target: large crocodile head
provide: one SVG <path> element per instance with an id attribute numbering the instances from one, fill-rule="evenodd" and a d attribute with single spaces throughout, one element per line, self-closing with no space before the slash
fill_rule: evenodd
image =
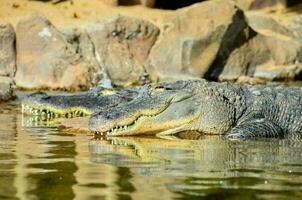
<path id="1" fill-rule="evenodd" d="M 37 117 L 41 120 L 50 120 L 56 118 L 67 118 L 87 116 L 91 115 L 93 112 L 123 103 L 127 102 L 131 100 L 137 95 L 137 91 L 135 89 L 131 90 L 118 90 L 106 89 L 102 87 L 96 87 L 92 89 L 92 90 L 78 94 L 69 95 L 63 94 L 53 95 L 49 95 L 45 93 L 36 93 L 32 94 L 25 98 L 22 102 L 22 112 L 23 114 Z"/>
<path id="2" fill-rule="evenodd" d="M 89 126 L 90 130 L 100 134 L 104 134 L 110 136 L 133 135 L 140 134 L 152 134 L 162 132 L 162 134 L 171 134 L 182 131 L 193 130 L 211 134 L 224 134 L 232 125 L 234 120 L 235 106 L 231 106 L 233 102 L 229 99 L 228 94 L 232 94 L 232 89 L 225 87 L 230 91 L 224 95 L 221 86 L 216 83 L 210 83 L 203 80 L 179 81 L 168 84 L 160 84 L 152 86 L 145 86 L 145 92 L 143 92 L 135 99 L 125 104 L 95 113 L 91 117 Z"/>

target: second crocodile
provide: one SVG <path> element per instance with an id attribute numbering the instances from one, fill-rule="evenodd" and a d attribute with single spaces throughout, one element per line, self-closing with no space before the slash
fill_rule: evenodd
<path id="1" fill-rule="evenodd" d="M 37 118 L 41 121 L 54 119 L 59 118 L 69 118 L 89 116 L 93 113 L 100 110 L 105 109 L 116 106 L 120 104 L 125 103 L 135 98 L 138 94 L 140 90 L 132 89 L 125 89 L 121 90 L 117 89 L 108 89 L 98 86 L 88 91 L 78 94 L 56 94 L 50 95 L 42 92 L 34 93 L 27 96 L 22 102 L 22 114 L 33 116 Z"/>

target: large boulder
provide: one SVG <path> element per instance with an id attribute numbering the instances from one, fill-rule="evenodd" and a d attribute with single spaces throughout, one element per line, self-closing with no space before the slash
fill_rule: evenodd
<path id="1" fill-rule="evenodd" d="M 8 76 L 12 77 L 14 74 L 16 69 L 15 60 L 15 33 L 13 28 L 12 25 L 8 24 L 0 24 L 0 76 Z"/>
<path id="2" fill-rule="evenodd" d="M 6 101 L 13 98 L 14 96 L 13 87 L 14 83 L 13 85 L 13 81 L 12 79 L 8 77 L 4 77 L 0 76 L 0 102 L 2 101 Z"/>
<path id="3" fill-rule="evenodd" d="M 175 16 L 163 25 L 161 35 L 150 52 L 148 70 L 153 75 L 152 80 L 159 80 L 206 77 L 214 76 L 218 73 L 224 61 L 233 50 L 235 48 L 243 43 L 247 40 L 247 36 L 243 32 L 247 28 L 242 11 L 237 9 L 234 3 L 230 1 L 220 0 L 213 0 L 195 4 L 189 7 L 177 10 Z"/>
<path id="4" fill-rule="evenodd" d="M 302 60 L 302 47 L 301 38 L 291 30 L 286 27 L 267 15 L 256 14 L 247 14 L 248 23 L 254 36 L 246 43 L 232 52 L 229 57 L 224 67 L 222 72 L 219 76 L 219 80 L 223 81 L 226 80 L 235 80 L 242 75 L 260 78 L 271 81 L 274 80 L 293 80 L 301 74 L 302 68 L 301 62 Z"/>
<path id="5" fill-rule="evenodd" d="M 98 83 L 101 78 L 100 75 L 100 69 L 94 55 L 94 48 L 89 36 L 85 33 L 75 30 L 66 31 L 66 35 L 56 29 L 46 18 L 38 16 L 19 22 L 16 29 L 17 41 L 17 60 L 16 85 L 19 87 L 27 89 L 36 89 L 40 88 L 47 89 L 54 89 L 75 90 L 86 89 Z"/>
<path id="6" fill-rule="evenodd" d="M 97 55 L 102 66 L 106 68 L 108 74 L 114 85 L 121 86 L 128 86 L 138 84 L 142 84 L 149 80 L 144 66 L 148 57 L 150 50 L 154 44 L 159 33 L 159 29 L 151 23 L 140 19 L 123 16 L 114 16 L 103 23 L 93 24 L 87 31 L 95 46 Z"/>

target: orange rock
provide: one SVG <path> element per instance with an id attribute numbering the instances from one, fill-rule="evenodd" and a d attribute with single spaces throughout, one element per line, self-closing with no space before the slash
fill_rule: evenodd
<path id="1" fill-rule="evenodd" d="M 110 77 L 114 85 L 123 86 L 127 86 L 144 83 L 146 81 L 146 72 L 144 68 L 145 63 L 149 54 L 150 50 L 155 42 L 159 33 L 159 29 L 151 23 L 141 19 L 122 16 L 114 16 L 106 21 L 104 24 L 93 24 L 91 28 L 88 31 L 98 53 L 103 66 L 107 69 L 109 77 Z"/>
<path id="2" fill-rule="evenodd" d="M 17 86 L 26 89 L 35 89 L 39 88 L 50 89 L 59 89 L 72 90 L 87 89 L 98 82 L 98 77 L 93 77 L 98 74 L 99 68 L 94 56 L 93 46 L 87 34 L 81 33 L 76 31 L 64 34 L 59 31 L 44 17 L 33 17 L 20 22 L 17 27 L 16 31 L 17 37 L 17 63 L 18 69 L 15 77 Z"/>
<path id="3" fill-rule="evenodd" d="M 273 16 L 256 13 L 246 13 L 247 20 L 249 25 L 254 32 L 254 36 L 249 39 L 249 41 L 233 51 L 230 55 L 224 67 L 222 72 L 219 76 L 219 81 L 231 81 L 235 80 L 240 76 L 248 76 L 267 80 L 268 81 L 278 80 L 287 81 L 296 79 L 302 73 L 302 54 L 301 35 L 295 33 L 295 31 L 285 24 L 283 24 L 275 20 Z"/>
<path id="4" fill-rule="evenodd" d="M 0 101 L 6 101 L 12 99 L 14 96 L 13 86 L 14 84 L 12 79 L 8 77 L 1 77 L 0 75 Z"/>
<path id="5" fill-rule="evenodd" d="M 11 24 L 0 24 L 0 76 L 8 76 L 12 77 L 14 74 L 16 69 L 15 60 L 15 48 L 14 43 L 15 45 L 15 33 Z"/>
<path id="6" fill-rule="evenodd" d="M 236 8 L 234 4 L 230 1 L 220 0 L 213 0 L 195 4 L 189 7 L 177 10 L 175 16 L 163 25 L 161 34 L 151 51 L 149 56 L 150 64 L 148 69 L 151 74 L 155 74 L 152 80 L 175 79 L 183 79 L 195 77 L 203 77 L 210 71 L 212 71 L 211 67 L 217 57 L 221 60 L 231 51 L 236 41 L 241 41 L 242 33 L 246 26 L 242 12 Z"/>

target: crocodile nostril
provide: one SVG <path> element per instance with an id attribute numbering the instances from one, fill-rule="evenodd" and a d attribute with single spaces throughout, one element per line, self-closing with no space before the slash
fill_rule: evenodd
<path id="1" fill-rule="evenodd" d="M 43 97 L 40 99 L 44 100 L 48 100 L 52 97 L 48 96 L 44 96 L 46 97 Z"/>

